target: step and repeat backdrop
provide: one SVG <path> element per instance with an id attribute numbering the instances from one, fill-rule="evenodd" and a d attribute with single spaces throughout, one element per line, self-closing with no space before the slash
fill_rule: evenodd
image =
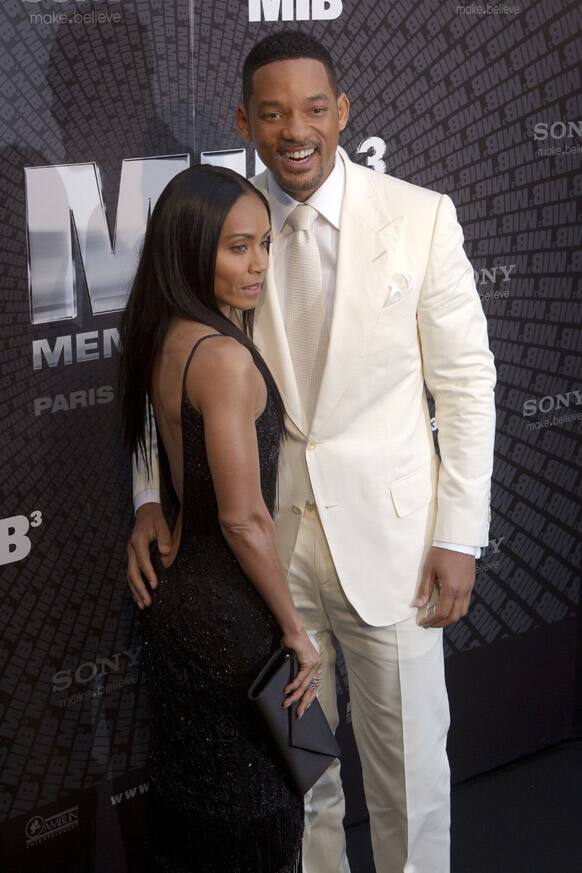
<path id="1" fill-rule="evenodd" d="M 143 813 L 148 791 L 146 694 L 140 675 L 140 647 L 135 608 L 126 584 L 125 548 L 132 522 L 131 471 L 120 445 L 117 394 L 118 324 L 151 208 L 168 180 L 191 162 L 220 163 L 251 177 L 260 166 L 253 149 L 243 147 L 234 124 L 243 61 L 254 42 L 275 29 L 304 29 L 323 41 L 335 59 L 341 84 L 352 100 L 352 116 L 341 142 L 354 161 L 450 195 L 457 207 L 498 366 L 498 418 L 490 542 L 480 561 L 470 613 L 444 634 L 453 723 L 448 744 L 454 780 L 460 780 L 575 734 L 576 666 L 580 549 L 577 506 L 582 438 L 581 238 L 582 132 L 580 5 L 550 0 L 498 4 L 383 0 L 173 0 L 5 0 L 0 11 L 0 419 L 1 423 L 0 592 L 0 869 L 114 873 L 143 869 Z M 337 684 L 342 718 L 340 729 L 349 824 L 366 816 L 357 755 L 351 731 L 347 674 L 339 651 Z"/>

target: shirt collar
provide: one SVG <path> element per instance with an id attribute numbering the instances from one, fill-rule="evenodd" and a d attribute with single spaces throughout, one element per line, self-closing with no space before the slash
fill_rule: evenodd
<path id="1" fill-rule="evenodd" d="M 333 170 L 325 181 L 311 196 L 306 202 L 310 205 L 338 231 L 340 226 L 340 219 L 345 183 L 345 170 L 343 161 L 336 151 L 336 158 Z M 271 210 L 273 237 L 278 236 L 282 231 L 289 214 L 299 203 L 283 190 L 269 169 L 267 172 L 269 196 Z"/>

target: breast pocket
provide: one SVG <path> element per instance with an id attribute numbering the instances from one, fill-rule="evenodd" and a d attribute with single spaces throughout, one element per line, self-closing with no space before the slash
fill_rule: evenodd
<path id="1" fill-rule="evenodd" d="M 378 313 L 374 324 L 368 336 L 367 347 L 368 356 L 374 362 L 378 363 L 382 362 L 387 366 L 393 367 L 397 361 L 401 373 L 402 366 L 413 367 L 418 363 L 419 351 L 415 301 L 411 294 L 392 305 L 382 309 Z"/>
<path id="2" fill-rule="evenodd" d="M 388 307 L 392 305 L 396 305 L 403 298 L 407 296 L 414 291 L 415 285 L 415 280 L 411 273 L 407 271 L 393 273 L 388 280 L 386 287 L 386 294 L 383 307 Z"/>
<path id="3" fill-rule="evenodd" d="M 418 295 L 414 288 L 410 288 L 405 293 L 391 294 L 385 300 L 383 306 L 379 309 L 378 318 L 376 324 L 379 329 L 387 328 L 392 324 L 397 324 L 403 319 L 409 318 L 412 323 L 416 324 L 416 313 L 418 302 Z"/>
<path id="4" fill-rule="evenodd" d="M 416 318 L 416 305 L 411 294 L 401 298 L 396 302 L 382 307 L 379 313 L 377 324 L 377 328 L 383 328 L 393 323 L 397 323 L 401 318 L 408 316 L 414 319 Z"/>

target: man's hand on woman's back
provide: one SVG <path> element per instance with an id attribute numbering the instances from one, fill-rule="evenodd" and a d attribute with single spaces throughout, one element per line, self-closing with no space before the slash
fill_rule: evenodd
<path id="1" fill-rule="evenodd" d="M 135 601 L 140 609 L 150 606 L 152 601 L 144 580 L 144 576 L 151 589 L 156 589 L 158 582 L 157 577 L 151 562 L 149 547 L 152 542 L 157 542 L 157 547 L 161 555 L 167 555 L 171 549 L 171 535 L 159 503 L 150 502 L 145 504 L 137 511 L 135 525 L 127 547 L 128 561 L 127 579 Z"/>

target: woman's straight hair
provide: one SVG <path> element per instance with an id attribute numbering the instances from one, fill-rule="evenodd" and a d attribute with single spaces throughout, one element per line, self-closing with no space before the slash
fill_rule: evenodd
<path id="1" fill-rule="evenodd" d="M 214 283 L 218 243 L 225 220 L 232 207 L 241 196 L 250 194 L 259 198 L 270 216 L 268 201 L 253 185 L 240 175 L 226 168 L 207 165 L 195 165 L 177 174 L 163 190 L 149 220 L 137 269 L 120 327 L 120 364 L 119 385 L 122 438 L 129 455 L 141 454 L 149 471 L 151 457 L 146 450 L 146 428 L 151 446 L 152 419 L 149 401 L 153 363 L 161 349 L 172 317 L 193 320 L 235 339 L 248 349 L 275 397 L 281 436 L 284 437 L 284 407 L 273 378 L 252 340 L 253 311 L 243 311 L 240 327 L 221 312 L 215 298 Z"/>

